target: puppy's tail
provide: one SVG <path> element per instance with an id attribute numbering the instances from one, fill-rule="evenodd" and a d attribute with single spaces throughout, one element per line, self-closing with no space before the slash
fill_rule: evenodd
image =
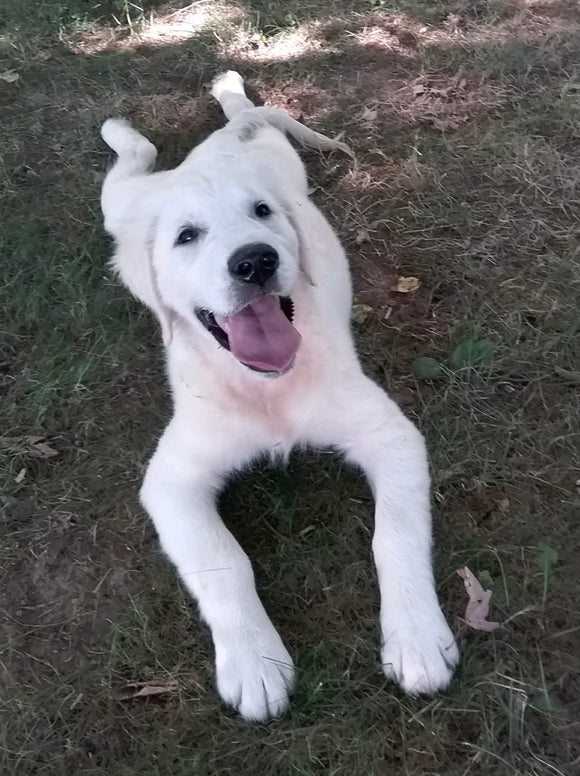
<path id="1" fill-rule="evenodd" d="M 101 127 L 101 135 L 103 139 L 112 150 L 116 152 L 119 158 L 116 164 L 109 174 L 117 178 L 124 177 L 130 177 L 134 175 L 145 174 L 151 170 L 157 157 L 157 148 L 132 127 L 125 119 L 107 119 Z"/>
<path id="2" fill-rule="evenodd" d="M 257 107 L 246 97 L 242 77 L 236 71 L 229 71 L 222 74 L 215 79 L 212 86 L 211 93 L 219 102 L 227 118 L 240 128 L 240 132 L 251 130 L 265 124 L 272 126 L 282 132 L 290 135 L 303 146 L 326 150 L 340 150 L 352 157 L 352 152 L 347 145 L 336 139 L 332 139 L 307 127 L 294 119 L 284 112 L 276 108 L 265 106 Z"/>

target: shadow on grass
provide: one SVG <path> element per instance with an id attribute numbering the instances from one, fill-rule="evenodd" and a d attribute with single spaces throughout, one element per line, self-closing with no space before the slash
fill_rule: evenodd
<path id="1" fill-rule="evenodd" d="M 99 24 L 115 26 L 137 24 L 146 19 L 157 10 L 168 6 L 167 0 L 137 0 L 133 2 L 126 0 L 102 0 L 98 2 L 86 2 L 86 0 L 67 0 L 66 4 L 50 0 L 19 0 L 14 3 L 5 3 L 0 10 L 0 33 L 11 35 L 16 32 L 28 35 L 40 34 L 56 35 L 73 27 L 88 27 Z"/>

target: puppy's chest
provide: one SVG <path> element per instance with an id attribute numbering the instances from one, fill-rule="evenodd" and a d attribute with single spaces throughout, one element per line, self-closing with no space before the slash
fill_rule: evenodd
<path id="1" fill-rule="evenodd" d="M 317 409 L 326 390 L 328 375 L 325 363 L 309 342 L 299 351 L 294 368 L 285 376 L 273 380 L 266 378 L 259 382 L 253 381 L 252 387 L 238 396 L 239 412 L 250 419 L 253 426 L 261 429 L 269 444 L 278 447 L 283 454 L 284 447 L 289 451 L 299 440 L 307 436 L 308 428 L 315 422 Z"/>
<path id="2" fill-rule="evenodd" d="M 236 417 L 248 427 L 248 431 L 265 448 L 272 448 L 272 452 L 285 455 L 302 435 L 311 415 L 312 392 L 304 391 L 304 385 L 297 386 L 292 379 L 284 384 L 283 379 L 277 381 L 277 385 L 269 386 L 237 397 Z"/>
<path id="3" fill-rule="evenodd" d="M 183 411 L 183 417 L 188 417 L 192 423 L 208 429 L 215 428 L 227 433 L 234 444 L 284 457 L 299 441 L 308 437 L 308 431 L 316 422 L 317 410 L 328 391 L 335 369 L 329 354 L 328 344 L 316 328 L 305 325 L 302 332 L 303 340 L 294 365 L 286 375 L 277 378 L 263 377 L 238 369 L 230 370 L 225 357 L 222 370 L 209 362 L 206 369 L 194 368 L 188 369 L 185 360 L 179 369 L 170 370 L 175 398 Z M 230 358 L 230 354 L 220 354 Z"/>

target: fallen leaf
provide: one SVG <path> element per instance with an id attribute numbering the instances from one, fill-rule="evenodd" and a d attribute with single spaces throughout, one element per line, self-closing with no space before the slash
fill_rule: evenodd
<path id="1" fill-rule="evenodd" d="M 117 698 L 122 701 L 161 695 L 173 692 L 177 689 L 177 682 L 174 680 L 150 680 L 141 682 L 132 682 L 128 683 L 115 693 Z"/>
<path id="2" fill-rule="evenodd" d="M 460 343 L 454 350 L 451 356 L 451 362 L 454 368 L 459 369 L 472 367 L 482 361 L 490 359 L 494 354 L 496 347 L 495 343 L 486 338 L 478 340 L 479 339 L 470 338 Z"/>
<path id="3" fill-rule="evenodd" d="M 444 98 L 448 98 L 453 88 L 452 86 L 442 88 L 438 87 L 432 87 L 430 90 L 431 94 Z"/>
<path id="4" fill-rule="evenodd" d="M 72 513 L 66 512 L 55 512 L 52 516 L 51 524 L 56 535 L 61 536 L 65 534 L 74 524 L 74 520 L 76 516 Z"/>
<path id="5" fill-rule="evenodd" d="M 420 357 L 411 362 L 411 371 L 413 375 L 419 379 L 432 379 L 442 375 L 442 367 L 434 358 L 428 357 Z"/>
<path id="6" fill-rule="evenodd" d="M 29 437 L 25 439 L 28 442 L 29 448 L 27 452 L 30 457 L 46 460 L 54 457 L 58 455 L 58 451 L 52 447 L 41 437 Z"/>
<path id="7" fill-rule="evenodd" d="M 18 473 L 15 478 L 15 482 L 18 484 L 22 483 L 26 475 L 26 469 L 22 468 Z"/>
<path id="8" fill-rule="evenodd" d="M 0 446 L 5 448 L 10 452 L 16 454 L 25 454 L 33 458 L 40 459 L 48 459 L 59 455 L 58 451 L 51 446 L 43 436 L 27 436 L 23 437 L 0 437 Z"/>
<path id="9" fill-rule="evenodd" d="M 460 122 L 454 118 L 443 119 L 433 116 L 427 118 L 434 128 L 442 132 L 451 131 L 458 129 Z"/>
<path id="10" fill-rule="evenodd" d="M 417 291 L 420 287 L 420 282 L 418 278 L 414 277 L 409 277 L 399 276 L 396 285 L 392 290 L 401 293 L 411 293 Z"/>
<path id="11" fill-rule="evenodd" d="M 559 375 L 567 380 L 572 384 L 580 385 L 580 372 L 575 372 L 568 370 L 562 368 L 558 366 L 554 366 L 554 371 Z"/>
<path id="12" fill-rule="evenodd" d="M 464 581 L 465 588 L 469 597 L 465 615 L 465 619 L 466 623 L 476 630 L 485 631 L 492 631 L 499 627 L 500 623 L 488 621 L 490 600 L 492 594 L 490 590 L 484 590 L 480 583 L 468 567 L 464 567 L 457 570 L 457 573 Z"/>
<path id="13" fill-rule="evenodd" d="M 418 40 L 416 36 L 412 32 L 408 30 L 401 30 L 396 33 L 398 39 L 401 45 L 412 47 L 416 47 L 418 44 Z"/>
<path id="14" fill-rule="evenodd" d="M 413 87 L 413 92 L 415 96 L 419 96 L 425 93 L 426 89 L 426 85 L 418 83 L 420 84 L 415 84 Z"/>
<path id="15" fill-rule="evenodd" d="M 360 118 L 361 120 L 370 123 L 374 122 L 376 120 L 378 111 L 376 107 L 371 108 L 366 106 L 362 112 L 361 111 Z"/>
<path id="16" fill-rule="evenodd" d="M 443 23 L 444 27 L 450 32 L 454 34 L 459 34 L 459 29 L 462 23 L 462 17 L 458 14 L 449 14 L 446 18 Z"/>
<path id="17" fill-rule="evenodd" d="M 361 229 L 357 231 L 355 238 L 355 244 L 360 245 L 365 242 L 368 242 L 370 238 L 369 232 L 365 229 Z"/>
<path id="18" fill-rule="evenodd" d="M 490 572 L 485 569 L 480 571 L 478 575 L 478 579 L 481 585 L 486 587 L 485 589 L 493 591 L 495 584 Z"/>
<path id="19" fill-rule="evenodd" d="M 499 509 L 502 513 L 507 513 L 509 510 L 510 505 L 510 501 L 508 498 L 504 498 L 496 502 Z"/>
<path id="20" fill-rule="evenodd" d="M 352 306 L 351 313 L 351 320 L 355 323 L 362 324 L 366 321 L 373 311 L 373 309 L 370 305 L 364 304 L 356 304 Z"/>
<path id="21" fill-rule="evenodd" d="M 0 495 L 0 512 L 4 514 L 8 519 L 15 521 L 24 521 L 33 517 L 38 510 L 37 506 L 33 499 L 29 498 L 20 499 L 7 495 Z"/>
<path id="22" fill-rule="evenodd" d="M 0 79 L 8 83 L 13 83 L 19 80 L 20 76 L 19 73 L 14 70 L 8 70 L 0 73 Z"/>

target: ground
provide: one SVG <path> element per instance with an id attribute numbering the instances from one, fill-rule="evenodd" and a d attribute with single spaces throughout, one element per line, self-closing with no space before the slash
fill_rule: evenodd
<path id="1" fill-rule="evenodd" d="M 8 776 L 270 774 L 353 776 L 575 775 L 580 770 L 579 462 L 580 122 L 580 10 L 575 0 L 330 0 L 153 2 L 18 0 L 0 9 L 0 185 L 2 453 L 0 543 L 1 684 L 0 771 Z M 117 284 L 106 267 L 111 247 L 100 222 L 99 189 L 112 156 L 99 138 L 98 126 L 108 115 L 126 115 L 160 147 L 160 166 L 176 163 L 193 144 L 223 123 L 206 85 L 224 67 L 242 71 L 256 100 L 276 105 L 330 135 L 342 132 L 357 156 L 305 154 L 315 199 L 336 228 L 351 258 L 356 298 L 354 329 L 366 370 L 391 393 L 427 436 L 433 476 L 437 579 L 441 602 L 460 643 L 462 663 L 449 692 L 430 699 L 410 699 L 385 680 L 379 670 L 376 581 L 371 559 L 372 500 L 361 477 L 328 454 L 297 455 L 286 470 L 259 469 L 234 482 L 223 497 L 224 517 L 254 561 L 260 594 L 298 664 L 298 686 L 288 716 L 267 725 L 246 725 L 221 705 L 213 687 L 211 639 L 165 560 L 135 497 L 143 469 L 169 412 L 158 332 L 150 317 Z M 502 624 L 493 632 L 475 631 L 464 622 L 466 595 L 456 569 L 467 565 L 493 593 L 491 617 Z M 418 278 L 420 288 L 405 294 L 395 290 L 399 276 Z M 154 696 L 136 695 L 153 684 L 163 692 Z"/>

